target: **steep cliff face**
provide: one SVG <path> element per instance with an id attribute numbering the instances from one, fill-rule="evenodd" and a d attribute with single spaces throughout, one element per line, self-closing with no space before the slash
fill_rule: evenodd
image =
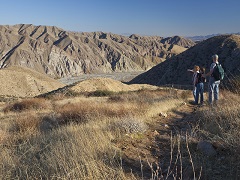
<path id="1" fill-rule="evenodd" d="M 173 37 L 173 41 L 168 40 L 172 38 L 165 39 L 161 37 L 152 37 L 133 35 L 129 37 L 108 33 L 99 32 L 85 33 L 68 32 L 53 26 L 36 26 L 29 24 L 19 24 L 21 25 L 7 26 L 0 26 L 0 67 L 3 68 L 15 65 L 16 66 L 21 66 L 30 68 L 53 77 L 60 77 L 77 76 L 86 73 L 124 72 L 145 70 L 149 69 L 159 63 L 186 50 L 186 48 L 195 45 L 194 42 L 180 38 Z M 190 42 L 187 44 L 184 42 Z"/>
<path id="2" fill-rule="evenodd" d="M 218 54 L 219 58 L 219 61 L 225 70 L 226 75 L 224 80 L 226 80 L 240 76 L 240 69 L 239 71 L 240 63 L 240 35 L 222 35 L 220 36 L 213 37 L 201 42 L 193 47 L 182 53 L 163 62 L 144 73 L 133 79 L 131 83 L 145 83 L 154 85 L 171 84 L 191 84 L 191 78 L 192 74 L 186 71 L 187 69 L 192 68 L 196 65 L 205 67 L 208 73 L 210 65 L 212 62 L 212 55 Z"/>

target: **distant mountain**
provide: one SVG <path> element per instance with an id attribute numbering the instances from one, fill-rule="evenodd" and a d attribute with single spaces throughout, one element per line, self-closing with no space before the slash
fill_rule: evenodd
<path id="1" fill-rule="evenodd" d="M 212 35 L 200 36 L 190 36 L 186 37 L 186 38 L 191 40 L 195 42 L 197 42 L 202 41 L 215 36 L 223 35 L 225 34 L 210 34 Z M 229 34 L 229 35 L 232 34 L 240 35 L 240 32 L 236 33 L 226 33 L 226 35 Z"/>
<path id="2" fill-rule="evenodd" d="M 36 26 L 29 24 L 18 24 L 20 25 L 8 26 L 9 25 L 0 26 L 0 68 L 3 68 L 15 65 L 27 67 L 56 78 L 61 77 L 78 76 L 84 73 L 128 72 L 144 70 L 149 69 L 159 63 L 186 50 L 188 48 L 195 45 L 193 41 L 177 36 L 168 38 L 164 38 L 156 36 L 140 36 L 134 34 L 128 37 L 109 33 L 99 32 L 83 33 L 66 31 L 60 28 L 53 26 Z"/>
<path id="3" fill-rule="evenodd" d="M 179 36 L 175 36 L 171 37 L 168 37 L 161 40 L 161 43 L 166 44 L 166 43 L 169 44 L 173 44 L 181 46 L 187 48 L 189 48 L 193 46 L 193 41 L 189 39 L 184 38 Z"/>
<path id="4" fill-rule="evenodd" d="M 196 65 L 206 67 L 206 70 L 208 73 L 210 65 L 212 62 L 212 55 L 217 54 L 219 55 L 219 61 L 222 65 L 226 73 L 225 80 L 231 77 L 238 76 L 240 75 L 240 35 L 221 35 L 213 37 L 201 42 L 193 47 L 178 55 L 168 59 L 162 63 L 159 64 L 148 71 L 140 75 L 133 79 L 130 83 L 138 83 L 155 85 L 174 84 L 191 84 L 191 80 L 192 74 L 186 71 L 192 68 Z"/>

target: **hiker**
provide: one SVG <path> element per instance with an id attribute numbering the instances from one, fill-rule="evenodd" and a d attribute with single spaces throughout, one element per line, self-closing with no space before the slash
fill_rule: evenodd
<path id="1" fill-rule="evenodd" d="M 220 64 L 220 68 L 219 68 L 218 55 L 216 54 L 212 56 L 212 58 L 213 62 L 210 67 L 210 71 L 206 74 L 205 73 L 204 77 L 209 76 L 210 76 L 209 80 L 208 89 L 208 96 L 209 104 L 212 105 L 213 105 L 213 93 L 214 95 L 214 104 L 217 104 L 217 102 L 219 98 L 219 89 L 220 81 L 223 77 L 224 74 L 223 73 L 222 77 L 216 77 L 215 73 L 216 74 L 217 72 L 217 76 L 221 75 L 220 74 L 220 72 L 215 71 L 216 68 L 220 69 L 221 68 L 223 72 L 224 73 L 223 69 L 222 68 Z"/>
<path id="2" fill-rule="evenodd" d="M 194 83 L 196 87 L 196 93 L 195 100 L 195 104 L 198 105 L 199 99 L 199 94 L 200 96 L 200 105 L 203 105 L 204 97 L 204 86 L 205 78 L 203 74 L 205 74 L 205 68 L 203 67 L 199 68 L 198 66 L 199 70 L 200 71 L 198 71 L 194 80 Z"/>
<path id="3" fill-rule="evenodd" d="M 192 80 L 193 86 L 193 90 L 192 93 L 193 91 L 194 103 L 196 100 L 196 91 L 195 80 L 196 76 L 199 71 L 199 66 L 195 65 L 194 68 L 195 69 L 189 69 L 186 71 L 188 71 L 193 73 Z"/>

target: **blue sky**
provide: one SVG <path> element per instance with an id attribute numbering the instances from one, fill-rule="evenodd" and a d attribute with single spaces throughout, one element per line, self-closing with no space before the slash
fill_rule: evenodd
<path id="1" fill-rule="evenodd" d="M 225 33 L 240 32 L 240 0 L 37 0 L 0 0 L 0 25 L 11 25 L 23 23 L 38 25 L 49 25 L 61 27 L 66 30 L 90 32 L 95 31 L 111 32 L 118 34 L 131 34 L 167 36 L 179 35 L 183 36 L 206 35 L 218 33 Z"/>

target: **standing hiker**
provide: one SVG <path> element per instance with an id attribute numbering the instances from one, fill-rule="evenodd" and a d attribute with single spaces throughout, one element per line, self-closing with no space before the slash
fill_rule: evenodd
<path id="1" fill-rule="evenodd" d="M 194 80 L 194 83 L 196 87 L 196 91 L 195 104 L 198 104 L 199 100 L 199 94 L 200 96 L 200 105 L 203 105 L 204 97 L 204 87 L 205 77 L 202 75 L 205 74 L 205 68 L 201 67 L 200 69 L 198 66 L 198 70 L 196 76 Z"/>
<path id="2" fill-rule="evenodd" d="M 224 76 L 224 71 L 220 64 L 219 65 L 218 59 L 218 55 L 214 54 L 212 57 L 213 62 L 210 67 L 210 71 L 206 74 L 205 73 L 205 77 L 208 76 L 210 76 L 209 80 L 208 89 L 208 96 L 209 104 L 212 105 L 213 105 L 213 95 L 214 97 L 214 104 L 216 104 L 219 98 L 219 90 L 220 80 L 222 80 Z"/>
<path id="3" fill-rule="evenodd" d="M 197 74 L 198 72 L 199 74 L 199 68 L 200 70 L 199 66 L 195 65 L 193 70 L 191 69 L 189 69 L 186 71 L 193 72 L 192 80 L 193 86 L 193 90 L 192 93 L 193 91 L 194 102 L 196 102 L 196 88 L 195 81 Z"/>

